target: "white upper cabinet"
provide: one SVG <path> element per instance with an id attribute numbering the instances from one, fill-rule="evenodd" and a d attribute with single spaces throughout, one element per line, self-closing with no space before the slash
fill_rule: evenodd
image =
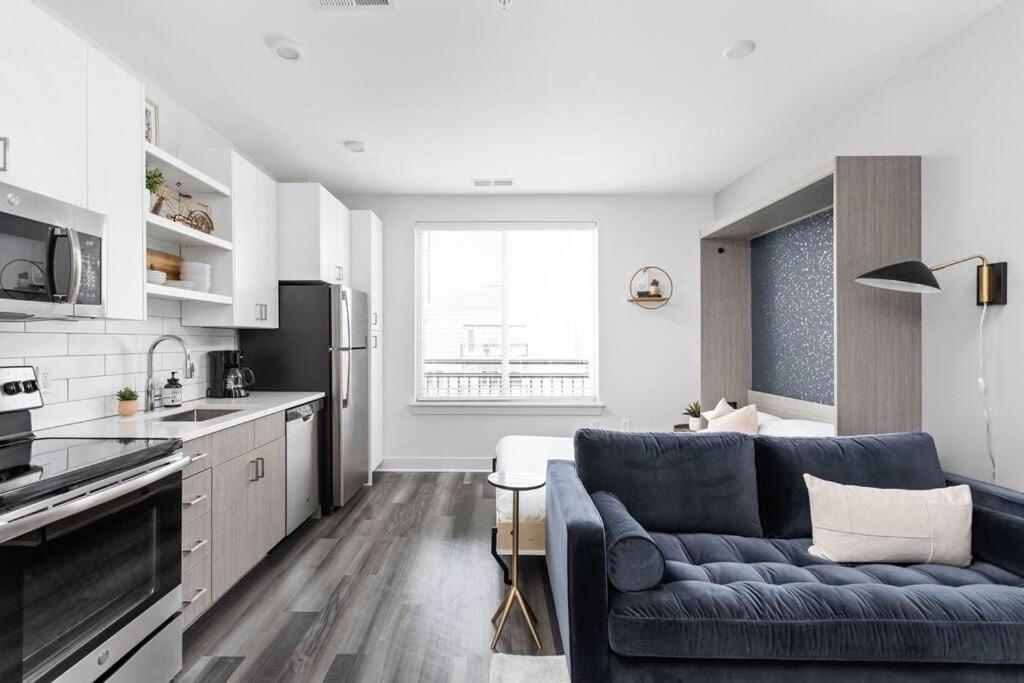
<path id="1" fill-rule="evenodd" d="M 352 210 L 351 214 L 351 287 L 367 293 L 369 298 L 369 322 L 371 330 L 383 330 L 383 228 L 381 220 L 374 212 L 366 210 Z"/>
<path id="2" fill-rule="evenodd" d="M 4 0 L 2 7 L 2 35 L 0 39 L 0 138 L 7 138 L 6 171 L 0 171 L 0 181 L 83 207 L 87 205 L 87 83 L 88 48 L 86 42 L 28 0 Z"/>
<path id="3" fill-rule="evenodd" d="M 320 281 L 332 284 L 350 284 L 349 257 L 349 210 L 323 187 L 315 183 L 281 183 L 279 187 L 279 210 L 280 226 L 279 249 L 279 279 L 285 281 Z"/>
<path id="4" fill-rule="evenodd" d="M 239 154 L 229 149 L 181 149 L 181 157 L 229 187 L 230 197 L 214 195 L 196 195 L 199 200 L 209 204 L 215 223 L 215 234 L 231 242 L 232 251 L 210 246 L 181 246 L 182 259 L 209 263 L 212 267 L 213 293 L 231 296 L 231 304 L 184 301 L 182 305 L 182 321 L 184 325 L 248 328 L 272 328 L 277 326 L 277 256 L 278 240 L 277 183 Z"/>
<path id="5" fill-rule="evenodd" d="M 147 198 L 143 187 L 144 161 L 142 116 L 144 97 L 142 84 L 119 66 L 95 49 L 89 48 L 88 53 L 87 162 L 87 208 L 106 216 L 105 233 L 106 316 L 112 318 L 142 320 L 146 318 L 146 294 L 142 284 L 144 280 L 146 239 L 143 221 Z"/>

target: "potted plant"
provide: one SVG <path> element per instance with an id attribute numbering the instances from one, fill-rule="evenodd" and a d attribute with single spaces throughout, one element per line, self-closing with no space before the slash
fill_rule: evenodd
<path id="1" fill-rule="evenodd" d="M 127 417 L 136 414 L 138 408 L 137 404 L 138 394 L 133 388 L 126 386 L 117 392 L 116 396 L 118 400 L 118 414 Z"/>
<path id="2" fill-rule="evenodd" d="M 689 427 L 691 431 L 696 432 L 703 428 L 704 424 L 704 420 L 701 416 L 701 406 L 699 400 L 689 405 L 685 411 L 684 414 L 689 417 Z"/>
<path id="3" fill-rule="evenodd" d="M 155 167 L 146 169 L 145 186 L 150 193 L 156 196 L 156 200 L 151 209 L 151 213 L 159 215 L 163 207 L 164 202 L 170 195 L 165 186 L 165 179 L 160 168 Z"/>

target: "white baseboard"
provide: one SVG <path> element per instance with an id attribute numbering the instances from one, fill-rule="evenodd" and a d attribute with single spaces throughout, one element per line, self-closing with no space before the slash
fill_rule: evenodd
<path id="1" fill-rule="evenodd" d="M 384 458 L 380 466 L 374 472 L 490 472 L 492 468 L 492 458 L 422 458 L 408 457 L 406 458 Z"/>

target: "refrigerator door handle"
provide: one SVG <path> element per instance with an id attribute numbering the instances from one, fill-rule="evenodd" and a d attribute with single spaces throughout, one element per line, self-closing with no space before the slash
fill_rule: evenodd
<path id="1" fill-rule="evenodd" d="M 350 394 L 352 363 L 352 351 L 351 347 L 346 354 L 347 359 L 346 368 L 346 375 L 342 408 L 348 407 Z M 348 337 L 350 341 L 352 334 L 351 321 L 350 303 L 347 298 L 343 298 L 346 322 L 346 328 L 348 331 Z"/>

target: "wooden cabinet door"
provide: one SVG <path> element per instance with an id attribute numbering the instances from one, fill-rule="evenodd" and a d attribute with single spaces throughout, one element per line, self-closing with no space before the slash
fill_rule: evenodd
<path id="1" fill-rule="evenodd" d="M 260 464 L 259 494 L 251 514 L 253 520 L 258 522 L 258 538 L 260 557 L 268 552 L 283 539 L 286 533 L 286 459 L 285 439 L 281 438 L 257 449 L 251 454 Z"/>
<path id="2" fill-rule="evenodd" d="M 0 48 L 0 137 L 8 138 L 6 171 L 0 171 L 0 181 L 83 207 L 87 205 L 87 80 L 88 51 L 86 42 L 29 0 L 7 0 L 3 3 Z M 125 191 L 135 193 L 139 182 L 137 177 Z M 130 285 L 141 290 L 142 279 Z M 141 120 L 140 110 L 135 115 Z"/>
<path id="3" fill-rule="evenodd" d="M 261 489 L 254 452 L 234 458 L 213 468 L 213 584 L 214 600 L 220 599 L 264 554 L 260 518 L 253 513 L 261 508 Z"/>
<path id="4" fill-rule="evenodd" d="M 143 131 L 143 88 L 141 83 L 97 50 L 88 48 L 88 208 L 106 216 L 105 301 L 107 318 L 144 320 L 146 316 L 146 295 L 142 285 L 144 281 L 146 237 L 142 222 L 147 198 L 139 187 L 139 179 L 144 172 Z"/>

